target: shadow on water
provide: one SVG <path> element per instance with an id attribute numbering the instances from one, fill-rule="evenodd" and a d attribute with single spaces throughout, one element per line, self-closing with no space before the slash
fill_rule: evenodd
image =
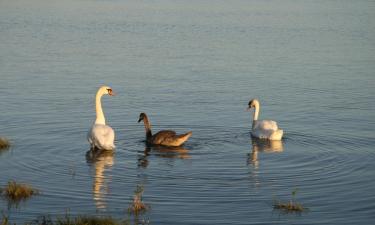
<path id="1" fill-rule="evenodd" d="M 89 165 L 94 167 L 95 171 L 93 185 L 93 198 L 95 202 L 97 210 L 105 210 L 107 206 L 105 201 L 105 197 L 108 193 L 109 188 L 108 187 L 108 176 L 107 178 L 104 171 L 109 170 L 114 166 L 114 151 L 93 150 L 89 150 L 86 154 L 86 160 Z"/>
<path id="2" fill-rule="evenodd" d="M 181 159 L 190 159 L 191 155 L 189 154 L 189 150 L 185 148 L 182 146 L 175 147 L 161 146 L 156 145 L 150 146 L 151 145 L 146 145 L 145 150 L 139 155 L 138 160 L 138 166 L 141 167 L 146 168 L 149 164 L 149 159 L 148 159 L 150 155 L 154 155 L 160 157 L 165 158 L 176 159 L 174 158 Z"/>

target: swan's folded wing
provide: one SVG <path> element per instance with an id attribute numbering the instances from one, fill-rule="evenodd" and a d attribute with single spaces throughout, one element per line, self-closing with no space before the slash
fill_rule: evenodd
<path id="1" fill-rule="evenodd" d="M 274 131 L 278 130 L 278 127 L 276 122 L 271 120 L 261 120 L 263 121 L 259 121 L 256 123 L 254 128 L 256 129 L 265 130 L 269 130 Z"/>
<path id="2" fill-rule="evenodd" d="M 165 135 L 163 139 L 162 138 L 158 144 L 169 146 L 178 146 L 182 145 L 185 141 L 187 141 L 192 134 L 192 132 L 190 132 L 183 134 L 177 135 L 174 131 L 174 134 L 170 133 L 170 135 Z"/>
<path id="3" fill-rule="evenodd" d="M 103 149 L 111 149 L 115 148 L 114 143 L 115 134 L 112 128 L 106 125 L 99 125 L 97 124 L 93 126 L 91 132 L 91 140 L 96 147 Z"/>
<path id="4" fill-rule="evenodd" d="M 151 143 L 156 144 L 161 144 L 167 139 L 168 139 L 172 138 L 176 136 L 176 132 L 171 130 L 163 130 L 161 131 L 160 131 L 153 135 L 153 142 Z"/>

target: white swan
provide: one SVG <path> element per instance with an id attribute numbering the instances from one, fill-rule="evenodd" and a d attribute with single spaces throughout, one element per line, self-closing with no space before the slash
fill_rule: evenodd
<path id="1" fill-rule="evenodd" d="M 255 109 L 253 116 L 253 120 L 252 127 L 251 135 L 256 138 L 262 139 L 275 140 L 281 140 L 283 135 L 283 130 L 278 129 L 277 123 L 275 121 L 269 120 L 264 120 L 258 121 L 258 118 L 260 109 L 260 105 L 258 100 L 256 99 L 251 99 L 248 105 L 248 110 L 249 110 L 254 107 Z"/>
<path id="2" fill-rule="evenodd" d="M 113 96 L 114 94 L 111 88 L 107 86 L 101 86 L 97 92 L 95 101 L 96 111 L 96 119 L 91 129 L 89 130 L 87 138 L 91 146 L 91 149 L 112 150 L 115 148 L 114 142 L 115 134 L 112 128 L 105 123 L 105 119 L 101 104 L 101 97 L 107 94 Z"/>

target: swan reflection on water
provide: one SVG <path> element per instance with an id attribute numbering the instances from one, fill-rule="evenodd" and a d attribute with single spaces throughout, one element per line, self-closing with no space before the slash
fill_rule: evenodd
<path id="1" fill-rule="evenodd" d="M 282 141 L 276 140 L 272 140 L 260 139 L 252 138 L 251 142 L 252 144 L 252 151 L 249 155 L 248 160 L 248 164 L 252 164 L 256 170 L 259 166 L 258 156 L 258 152 L 271 153 L 283 152 L 283 145 Z"/>
<path id="2" fill-rule="evenodd" d="M 104 210 L 106 209 L 105 195 L 109 194 L 108 193 L 108 177 L 106 177 L 104 172 L 111 169 L 114 164 L 114 152 L 105 150 L 89 150 L 86 154 L 86 160 L 89 165 L 93 165 L 95 170 L 93 186 L 93 198 L 95 202 L 97 210 L 101 209 Z"/>
<path id="3" fill-rule="evenodd" d="M 164 158 L 176 159 L 174 158 L 181 159 L 190 159 L 191 155 L 189 154 L 189 150 L 181 146 L 175 147 L 168 146 L 152 145 L 154 146 L 146 145 L 145 149 L 138 159 L 138 166 L 141 167 L 145 168 L 148 166 L 149 162 L 148 158 L 151 154 Z"/>
<path id="4" fill-rule="evenodd" d="M 251 171 L 251 178 L 254 182 L 254 184 L 256 187 L 260 185 L 259 174 L 258 175 L 259 164 L 258 153 L 279 153 L 283 151 L 283 145 L 282 141 L 274 140 L 273 141 L 264 139 L 260 139 L 252 138 L 251 142 L 252 146 L 252 151 L 248 155 L 247 164 L 253 166 L 253 168 Z"/>

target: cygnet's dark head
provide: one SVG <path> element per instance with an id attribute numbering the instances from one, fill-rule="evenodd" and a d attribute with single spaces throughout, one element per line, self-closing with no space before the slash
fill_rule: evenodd
<path id="1" fill-rule="evenodd" d="M 146 114 L 142 112 L 141 114 L 140 112 L 138 123 L 142 121 L 146 116 Z"/>

